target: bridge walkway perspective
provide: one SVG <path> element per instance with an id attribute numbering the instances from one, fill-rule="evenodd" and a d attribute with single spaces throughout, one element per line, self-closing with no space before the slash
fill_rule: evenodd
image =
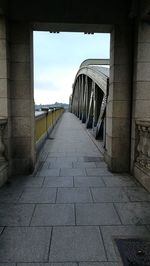
<path id="1" fill-rule="evenodd" d="M 47 140 L 40 154 L 39 161 L 39 165 L 36 172 L 32 175 L 15 178 L 0 189 L 0 266 L 92 266 L 113 266 L 122 265 L 120 257 L 114 241 L 115 238 L 144 238 L 150 236 L 150 194 L 132 177 L 127 174 L 116 174 L 109 172 L 106 165 L 102 154 L 95 144 L 79 119 L 70 113 L 66 112 L 63 115 L 55 129 Z"/>

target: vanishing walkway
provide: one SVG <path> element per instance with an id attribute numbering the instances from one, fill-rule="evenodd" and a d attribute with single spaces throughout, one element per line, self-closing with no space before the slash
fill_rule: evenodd
<path id="1" fill-rule="evenodd" d="M 107 169 L 101 154 L 78 119 L 73 115 L 69 113 L 65 113 L 62 118 L 55 131 L 47 141 L 40 156 L 40 167 L 35 176 L 20 177 L 1 189 L 0 192 L 0 266 L 92 266 L 115 266 L 120 265 L 118 252 L 115 246 L 113 238 L 121 236 L 126 238 L 150 236 L 150 195 L 133 179 L 129 176 L 112 174 Z"/>

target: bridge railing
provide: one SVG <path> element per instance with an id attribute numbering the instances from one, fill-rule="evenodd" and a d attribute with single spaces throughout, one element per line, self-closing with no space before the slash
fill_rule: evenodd
<path id="1" fill-rule="evenodd" d="M 46 108 L 48 109 L 44 109 L 41 111 L 36 111 L 35 114 L 35 139 L 36 149 L 38 153 L 41 148 L 46 139 L 49 135 L 57 122 L 61 116 L 64 111 L 64 108 L 56 108 L 50 109 Z"/>

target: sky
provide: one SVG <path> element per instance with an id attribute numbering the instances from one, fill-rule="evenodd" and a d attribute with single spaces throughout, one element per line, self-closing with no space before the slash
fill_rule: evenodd
<path id="1" fill-rule="evenodd" d="M 109 58 L 110 34 L 99 34 L 99 33 L 90 35 L 82 33 L 66 33 L 62 32 L 58 34 L 47 32 L 34 32 L 34 96 L 35 104 L 52 104 L 56 102 L 69 103 L 69 97 L 72 92 L 72 86 L 76 74 L 82 61 L 89 58 Z"/>

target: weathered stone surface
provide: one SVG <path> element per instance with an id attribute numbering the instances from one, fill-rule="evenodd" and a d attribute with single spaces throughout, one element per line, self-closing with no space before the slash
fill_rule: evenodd
<path id="1" fill-rule="evenodd" d="M 102 179 L 100 178 L 102 177 L 94 177 L 96 176 L 88 177 L 76 177 L 78 176 L 74 177 L 74 181 L 75 187 L 104 187 L 105 185 Z"/>
<path id="2" fill-rule="evenodd" d="M 34 226 L 46 226 L 69 225 L 75 225 L 75 221 L 74 206 L 73 204 L 42 204 L 38 205 L 37 206 L 34 213 L 34 214 L 32 218 L 31 225 Z"/>
<path id="3" fill-rule="evenodd" d="M 92 204 L 77 204 L 76 207 L 76 220 L 78 225 L 114 225 L 121 224 L 120 220 L 116 212 L 112 203 L 96 203 Z"/>
<path id="4" fill-rule="evenodd" d="M 104 261 L 106 260 L 104 248 L 103 246 L 101 236 L 98 227 L 94 227 L 90 226 L 92 227 L 69 227 L 63 228 L 65 227 L 54 228 L 51 246 L 51 248 L 49 260 L 54 262 L 59 261 Z M 85 246 L 85 242 L 86 244 L 86 249 Z"/>
<path id="5" fill-rule="evenodd" d="M 21 196 L 19 202 L 24 203 L 55 203 L 56 195 L 56 189 L 54 188 L 35 188 L 29 189 L 29 188 L 25 190 Z"/>
<path id="6" fill-rule="evenodd" d="M 46 262 L 48 259 L 49 246 L 50 242 L 51 228 L 30 227 L 7 227 L 3 233 L 0 237 L 0 261 L 3 262 L 14 262 L 12 261 L 18 262 L 22 261 L 23 262 L 36 262 L 41 261 Z"/>
<path id="7" fill-rule="evenodd" d="M 115 187 L 110 188 L 106 187 L 108 188 L 91 188 L 91 191 L 93 196 L 94 202 L 128 202 L 129 200 L 126 194 L 122 189 L 118 188 L 113 188 Z"/>
<path id="8" fill-rule="evenodd" d="M 73 187 L 73 177 L 46 177 L 44 183 L 44 187 Z"/>
<path id="9" fill-rule="evenodd" d="M 68 203 L 85 202 L 92 202 L 92 198 L 90 192 L 90 190 L 85 188 L 60 188 L 58 189 L 57 198 L 57 203 Z"/>
<path id="10" fill-rule="evenodd" d="M 29 205 L 25 204 L 0 204 L 0 226 L 28 226 L 30 222 L 34 209 L 34 205 L 32 204 Z"/>
<path id="11" fill-rule="evenodd" d="M 137 225 L 146 224 L 150 224 L 150 204 L 146 202 L 140 202 L 136 203 L 115 203 L 115 205 L 117 209 L 118 213 L 123 224 L 133 224 Z"/>

